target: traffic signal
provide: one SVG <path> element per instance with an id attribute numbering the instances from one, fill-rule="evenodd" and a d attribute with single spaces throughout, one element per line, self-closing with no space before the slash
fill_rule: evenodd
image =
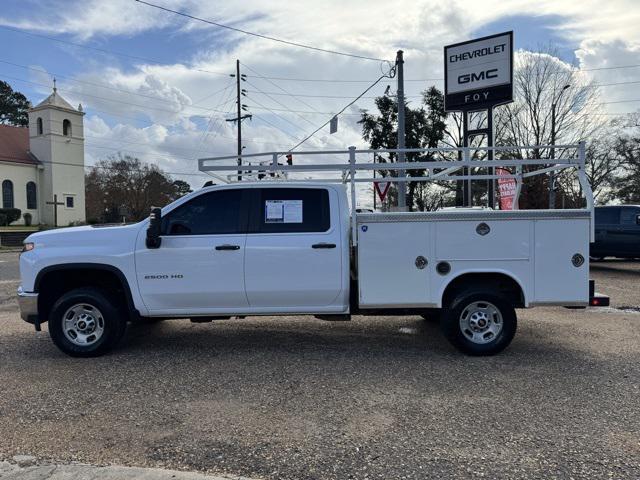
<path id="1" fill-rule="evenodd" d="M 290 154 L 286 154 L 286 157 L 287 165 L 289 165 L 291 166 L 293 162 L 292 155 L 292 154 L 288 153 Z"/>

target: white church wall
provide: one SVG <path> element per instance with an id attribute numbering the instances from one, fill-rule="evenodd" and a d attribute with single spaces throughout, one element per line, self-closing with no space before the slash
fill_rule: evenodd
<path id="1" fill-rule="evenodd" d="M 57 201 L 65 204 L 58 207 L 58 226 L 66 226 L 71 223 L 84 222 L 86 218 L 85 213 L 85 187 L 84 176 L 83 143 L 81 139 L 60 137 L 56 135 L 52 147 L 53 158 L 60 162 L 52 164 L 52 192 L 57 195 Z M 67 200 L 69 196 L 73 200 Z"/>
<path id="2" fill-rule="evenodd" d="M 36 225 L 40 223 L 40 218 L 38 209 L 27 209 L 27 201 L 26 186 L 28 182 L 36 182 L 37 205 L 40 202 L 38 183 L 38 168 L 33 165 L 0 162 L 0 186 L 4 180 L 10 180 L 13 184 L 14 208 L 21 209 L 21 218 L 17 221 L 12 223 L 12 225 L 24 225 L 24 219 L 23 215 L 28 212 L 32 215 L 32 224 Z"/>

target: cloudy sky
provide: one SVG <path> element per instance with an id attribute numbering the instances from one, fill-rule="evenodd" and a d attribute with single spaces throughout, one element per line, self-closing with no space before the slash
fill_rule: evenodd
<path id="1" fill-rule="evenodd" d="M 258 38 L 189 19 L 130 0 L 3 0 L 0 15 L 0 44 L 5 45 L 0 56 L 0 76 L 36 104 L 50 93 L 54 75 L 61 95 L 75 105 L 81 102 L 85 109 L 85 136 L 88 165 L 119 151 L 140 157 L 198 186 L 206 179 L 197 175 L 197 157 L 235 154 L 235 127 L 224 119 L 231 117 L 235 107 L 235 80 L 228 75 L 234 72 L 236 58 L 241 60 L 247 94 L 243 100 L 254 119 L 243 124 L 246 153 L 289 149 L 350 102 L 390 67 L 386 62 L 323 53 Z M 327 49 L 392 61 L 398 48 L 405 51 L 406 94 L 411 102 L 418 102 L 419 92 L 432 84 L 442 88 L 443 45 L 513 29 L 516 49 L 531 50 L 553 46 L 563 61 L 581 69 L 603 86 L 600 93 L 606 103 L 601 114 L 628 113 L 640 109 L 640 2 L 636 0 L 417 0 L 285 1 L 149 0 L 156 4 L 240 29 Z M 371 96 L 380 95 L 395 81 L 383 81 L 340 117 L 339 133 L 329 136 L 328 126 L 304 144 L 307 149 L 338 148 L 363 145 L 357 123 L 359 108 L 372 108 Z"/>

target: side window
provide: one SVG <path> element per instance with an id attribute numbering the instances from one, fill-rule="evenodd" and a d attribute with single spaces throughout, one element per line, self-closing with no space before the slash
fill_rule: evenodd
<path id="1" fill-rule="evenodd" d="M 619 223 L 619 218 L 620 212 L 619 208 L 595 208 L 595 221 L 596 225 L 606 224 L 607 225 L 614 225 Z"/>
<path id="2" fill-rule="evenodd" d="M 265 188 L 260 190 L 259 198 L 260 202 L 256 224 L 258 233 L 284 233 L 307 232 L 324 232 L 330 229 L 330 216 L 329 197 L 327 189 L 309 188 Z"/>
<path id="3" fill-rule="evenodd" d="M 162 218 L 162 231 L 164 235 L 196 235 L 219 234 L 233 234 L 244 233 L 242 213 L 242 190 L 232 189 L 206 193 L 198 196 L 181 205 Z"/>
<path id="4" fill-rule="evenodd" d="M 8 180 L 4 180 L 2 183 L 2 192 L 3 208 L 14 208 L 14 202 L 13 185 L 12 181 Z"/>
<path id="5" fill-rule="evenodd" d="M 26 183 L 26 189 L 27 209 L 37 209 L 37 191 L 36 184 L 31 181 Z"/>
<path id="6" fill-rule="evenodd" d="M 624 207 L 621 209 L 620 220 L 621 225 L 626 226 L 633 226 L 637 225 L 637 217 L 640 213 L 640 209 L 634 208 Z"/>

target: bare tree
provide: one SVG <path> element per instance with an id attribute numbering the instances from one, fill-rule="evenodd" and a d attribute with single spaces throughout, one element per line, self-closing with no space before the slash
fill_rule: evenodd
<path id="1" fill-rule="evenodd" d="M 621 164 L 622 168 L 616 174 L 614 190 L 616 197 L 625 203 L 636 204 L 640 203 L 640 136 L 638 130 L 631 134 L 622 136 L 617 139 L 616 151 L 621 159 Z"/>
<path id="2" fill-rule="evenodd" d="M 583 140 L 590 142 L 599 141 L 606 124 L 598 114 L 599 100 L 599 90 L 584 74 L 559 59 L 555 50 L 548 49 L 537 52 L 518 52 L 514 73 L 514 103 L 496 108 L 496 145 L 508 145 L 531 146 L 535 148 L 509 152 L 517 158 L 556 158 L 576 153 L 562 149 L 537 148 L 542 145 L 561 144 L 575 144 Z M 549 184 L 547 176 L 533 176 L 525 184 L 522 192 L 521 205 L 525 208 L 548 208 L 548 192 Z M 601 155 L 594 155 L 589 163 L 590 175 L 594 178 L 599 178 L 596 172 L 607 158 Z M 570 188 L 570 192 L 561 191 L 561 195 L 574 192 L 575 187 L 564 173 L 557 178 L 560 189 Z M 590 152 L 595 154 L 597 149 Z"/>
<path id="3" fill-rule="evenodd" d="M 156 206 L 161 207 L 182 196 L 190 190 L 185 182 L 177 182 L 155 165 L 145 164 L 138 159 L 127 155 L 117 154 L 99 162 L 90 168 L 85 176 L 87 217 L 91 223 L 98 222 L 116 222 L 125 217 L 129 220 L 138 221 L 147 216 L 151 207 Z"/>

